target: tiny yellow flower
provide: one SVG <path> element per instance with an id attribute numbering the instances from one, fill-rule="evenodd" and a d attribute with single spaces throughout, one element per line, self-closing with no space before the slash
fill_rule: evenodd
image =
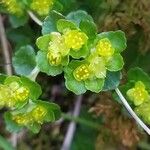
<path id="1" fill-rule="evenodd" d="M 11 14 L 14 14 L 19 16 L 23 14 L 23 12 L 22 8 L 18 2 L 16 1 L 18 0 L 2 0 L 2 4 L 6 7 L 7 11 Z"/>
<path id="2" fill-rule="evenodd" d="M 145 84 L 144 86 L 143 82 L 139 81 L 135 83 L 135 87 L 131 89 L 130 88 L 127 92 L 127 95 L 131 101 L 133 101 L 136 106 L 140 105 L 144 102 L 150 99 L 150 97 L 148 92 L 145 88 Z"/>
<path id="3" fill-rule="evenodd" d="M 87 64 L 83 64 L 81 65 L 74 70 L 73 74 L 76 80 L 79 81 L 86 80 L 86 79 L 90 78 L 91 74 L 91 70 L 90 70 L 88 65 Z"/>
<path id="4" fill-rule="evenodd" d="M 89 67 L 90 69 L 97 78 L 105 78 L 106 76 L 106 71 L 105 60 L 102 58 L 93 54 L 94 55 L 89 56 L 89 63 L 90 63 Z"/>
<path id="5" fill-rule="evenodd" d="M 85 45 L 88 39 L 87 35 L 85 33 L 78 30 L 71 30 L 67 31 L 64 35 L 65 42 L 68 47 L 73 49 L 73 50 L 77 51 L 81 48 L 82 48 L 83 45 Z"/>
<path id="6" fill-rule="evenodd" d="M 1 85 L 0 88 L 0 105 L 2 106 L 6 106 L 10 107 L 14 105 L 15 103 L 13 100 L 12 94 L 13 94 L 12 90 L 8 87 L 10 86 L 5 85 Z"/>
<path id="7" fill-rule="evenodd" d="M 35 121 L 39 123 L 42 123 L 45 116 L 46 116 L 47 112 L 47 111 L 44 107 L 40 106 L 37 106 L 37 107 L 33 109 L 31 113 L 34 120 Z"/>
<path id="8" fill-rule="evenodd" d="M 50 40 L 48 50 L 50 51 L 54 51 L 56 53 L 57 52 L 58 54 L 58 52 L 63 56 L 69 55 L 68 54 L 70 50 L 67 46 L 65 42 L 65 39 L 64 38 L 60 33 L 56 32 L 52 32 L 51 35 L 51 42 Z"/>
<path id="9" fill-rule="evenodd" d="M 18 88 L 13 94 L 13 98 L 14 96 L 15 101 L 19 101 L 24 102 L 29 96 L 29 90 L 25 87 L 22 87 Z"/>
<path id="10" fill-rule="evenodd" d="M 51 9 L 52 9 L 54 2 L 54 0 L 32 0 L 31 7 L 31 9 L 38 13 L 39 15 L 44 16 L 48 14 L 50 10 Z"/>
<path id="11" fill-rule="evenodd" d="M 53 66 L 57 66 L 61 64 L 62 60 L 62 57 L 60 53 L 56 53 L 53 51 L 49 51 L 47 54 L 47 58 L 49 63 Z"/>
<path id="12" fill-rule="evenodd" d="M 108 38 L 104 38 L 100 40 L 99 41 L 97 45 L 96 44 L 96 49 L 99 55 L 105 57 L 111 57 L 114 53 L 114 48 L 113 48 L 111 43 L 109 39 Z"/>
<path id="13" fill-rule="evenodd" d="M 22 125 L 27 125 L 31 120 L 29 115 L 25 114 L 20 114 L 22 115 L 19 114 L 17 115 L 12 116 L 12 120 L 16 122 L 17 124 Z"/>

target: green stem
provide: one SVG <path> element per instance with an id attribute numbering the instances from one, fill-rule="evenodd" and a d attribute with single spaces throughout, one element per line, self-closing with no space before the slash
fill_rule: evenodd
<path id="1" fill-rule="evenodd" d="M 5 138 L 0 135 L 0 147 L 5 150 L 15 150 L 13 147 Z"/>
<path id="2" fill-rule="evenodd" d="M 87 126 L 91 128 L 93 128 L 97 130 L 101 129 L 100 128 L 100 125 L 98 123 L 94 123 L 85 119 L 78 117 L 73 117 L 72 115 L 68 114 L 62 113 L 62 117 L 67 120 L 73 121 L 80 124 Z"/>
<path id="3" fill-rule="evenodd" d="M 37 76 L 38 75 L 40 71 L 39 71 L 38 67 L 35 67 L 32 71 L 28 77 L 32 80 L 35 81 Z"/>

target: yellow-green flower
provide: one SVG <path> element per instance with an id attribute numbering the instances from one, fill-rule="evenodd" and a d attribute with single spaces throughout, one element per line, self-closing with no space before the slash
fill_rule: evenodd
<path id="1" fill-rule="evenodd" d="M 66 33 L 64 35 L 65 42 L 68 47 L 74 49 L 72 50 L 77 51 L 81 48 L 82 48 L 82 46 L 86 44 L 88 39 L 87 35 L 83 32 L 78 30 L 68 30 L 70 31 L 66 31 Z"/>
<path id="2" fill-rule="evenodd" d="M 7 85 L 0 85 L 0 106 L 13 107 L 15 107 L 17 103 L 22 103 L 26 102 L 26 101 L 29 97 L 29 89 L 25 87 L 21 86 L 20 85 L 18 82 L 14 81 Z"/>
<path id="3" fill-rule="evenodd" d="M 114 48 L 113 48 L 111 43 L 109 39 L 108 38 L 104 38 L 100 40 L 99 40 L 96 46 L 96 50 L 100 56 L 105 57 L 111 57 L 114 53 Z"/>
<path id="4" fill-rule="evenodd" d="M 148 91 L 145 89 L 145 84 L 144 86 L 143 82 L 139 81 L 135 83 L 135 87 L 131 89 L 130 88 L 127 92 L 127 95 L 132 102 L 133 100 L 133 103 L 137 106 L 138 106 L 145 102 L 149 100 L 150 98 Z"/>
<path id="5" fill-rule="evenodd" d="M 64 57 L 68 55 L 69 51 L 70 51 L 66 44 L 65 44 L 63 36 L 59 33 L 55 32 L 51 34 L 51 41 L 49 43 L 47 55 L 48 62 L 53 66 L 57 66 L 61 64 L 63 60 Z"/>
<path id="6" fill-rule="evenodd" d="M 101 57 L 97 56 L 96 53 L 94 53 L 90 55 L 88 59 L 89 63 L 89 67 L 92 72 L 94 73 L 95 77 L 100 78 L 105 78 L 106 76 L 106 71 L 105 60 Z"/>
<path id="7" fill-rule="evenodd" d="M 4 5 L 4 8 L 5 6 L 7 10 L 10 14 L 14 14 L 19 16 L 23 14 L 23 10 L 21 6 L 17 1 L 18 0 L 1 0 L 3 5 Z"/>
<path id="8" fill-rule="evenodd" d="M 26 125 L 32 122 L 32 119 L 30 115 L 28 114 L 20 114 L 12 116 L 12 120 L 16 122 L 17 124 L 22 125 Z"/>
<path id="9" fill-rule="evenodd" d="M 13 94 L 14 99 L 17 101 L 19 101 L 24 102 L 29 96 L 29 90 L 25 87 L 19 87 Z"/>
<path id="10" fill-rule="evenodd" d="M 105 78 L 106 76 L 106 72 L 105 61 L 100 57 L 96 55 L 90 55 L 88 59 L 86 60 L 89 60 L 85 63 L 84 63 L 76 68 L 73 73 L 74 76 L 77 81 L 82 81 L 82 80 L 84 81 L 88 79 L 97 78 Z"/>
<path id="11" fill-rule="evenodd" d="M 79 81 L 85 80 L 89 78 L 90 78 L 91 74 L 91 71 L 88 65 L 89 64 L 83 64 L 79 66 L 74 70 L 74 72 L 73 73 L 76 80 Z"/>
<path id="12" fill-rule="evenodd" d="M 42 106 L 38 106 L 32 110 L 31 114 L 34 121 L 40 123 L 40 124 L 43 123 L 44 117 L 46 116 L 47 112 L 46 108 L 45 108 Z"/>
<path id="13" fill-rule="evenodd" d="M 60 65 L 62 61 L 62 57 L 60 53 L 58 53 L 60 52 L 56 53 L 52 51 L 49 51 L 47 54 L 47 58 L 48 60 L 51 65 L 56 66 Z"/>
<path id="14" fill-rule="evenodd" d="M 0 85 L 0 106 L 5 106 L 9 99 L 11 99 L 11 90 L 7 87 L 9 86 L 4 85 Z"/>
<path id="15" fill-rule="evenodd" d="M 47 15 L 52 8 L 54 3 L 54 0 L 32 0 L 31 7 L 31 9 L 38 13 L 39 15 L 43 16 Z"/>

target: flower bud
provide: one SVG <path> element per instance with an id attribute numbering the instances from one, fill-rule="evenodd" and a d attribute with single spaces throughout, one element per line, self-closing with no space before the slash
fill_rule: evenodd
<path id="1" fill-rule="evenodd" d="M 113 55 L 114 53 L 114 48 L 113 48 L 111 43 L 108 38 L 104 38 L 100 40 L 99 39 L 98 45 L 97 43 L 96 49 L 98 53 L 100 56 L 109 57 Z"/>

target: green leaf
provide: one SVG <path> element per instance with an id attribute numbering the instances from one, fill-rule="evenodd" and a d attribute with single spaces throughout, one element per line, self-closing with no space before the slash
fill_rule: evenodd
<path id="1" fill-rule="evenodd" d="M 128 81 L 130 82 L 134 82 L 134 83 L 138 81 L 142 81 L 148 90 L 150 90 L 150 78 L 148 74 L 144 72 L 141 68 L 135 67 L 137 68 L 133 68 L 128 71 Z"/>
<path id="2" fill-rule="evenodd" d="M 37 62 L 37 65 L 40 71 L 46 73 L 48 75 L 55 76 L 62 73 L 63 69 L 64 68 L 60 65 L 58 66 L 52 66 L 48 63 L 46 55 L 46 53 L 39 51 L 37 55 L 37 60 L 36 58 Z"/>
<path id="3" fill-rule="evenodd" d="M 41 125 L 37 123 L 33 123 L 35 124 L 30 124 L 26 127 L 35 134 L 39 133 L 40 129 L 41 129 Z"/>
<path id="4" fill-rule="evenodd" d="M 50 34 L 45 35 L 40 37 L 36 40 L 36 44 L 40 50 L 45 51 L 49 50 L 48 49 L 49 43 L 51 39 L 51 38 Z"/>
<path id="5" fill-rule="evenodd" d="M 57 21 L 57 28 L 59 32 L 63 32 L 67 29 L 74 30 L 72 29 L 77 29 L 76 25 L 72 22 L 68 20 L 62 19 L 61 19 Z"/>
<path id="6" fill-rule="evenodd" d="M 77 95 L 78 95 L 82 94 L 86 92 L 86 89 L 83 81 L 80 82 L 75 79 L 73 75 L 73 72 L 75 68 L 81 64 L 83 63 L 80 61 L 71 61 L 69 65 L 66 67 L 64 69 L 65 74 L 64 75 L 65 80 L 65 84 L 68 90 L 69 90 L 73 92 Z"/>
<path id="7" fill-rule="evenodd" d="M 127 43 L 126 38 L 124 32 L 123 32 L 119 30 L 117 31 L 113 31 L 100 33 L 98 36 L 98 40 L 105 38 L 108 38 L 112 44 L 112 45 L 115 50 L 115 52 L 121 52 L 126 49 L 127 45 L 125 44 Z"/>
<path id="8" fill-rule="evenodd" d="M 13 28 L 17 28 L 21 26 L 24 26 L 28 21 L 28 16 L 25 14 L 23 15 L 19 17 L 18 17 L 14 15 L 10 15 L 9 18 L 11 24 Z"/>
<path id="9" fill-rule="evenodd" d="M 82 10 L 77 10 L 79 11 L 74 11 L 69 13 L 66 17 L 67 19 L 72 21 L 79 26 L 80 22 L 84 20 L 88 20 L 92 22 L 93 22 L 93 19 L 90 15 L 86 14 L 88 13 Z"/>
<path id="10" fill-rule="evenodd" d="M 11 83 L 17 81 L 15 82 L 21 83 L 21 81 L 19 77 L 17 76 L 9 76 L 5 79 L 4 84 L 9 85 Z"/>
<path id="11" fill-rule="evenodd" d="M 86 45 L 84 46 L 79 50 L 78 51 L 72 50 L 71 49 L 70 54 L 73 58 L 77 59 L 81 58 L 85 58 L 89 53 L 89 50 L 87 46 Z"/>
<path id="12" fill-rule="evenodd" d="M 0 147 L 4 149 L 2 150 L 15 150 L 15 147 L 14 149 L 10 142 L 8 142 L 5 138 L 0 135 Z"/>
<path id="13" fill-rule="evenodd" d="M 88 20 L 82 20 L 80 23 L 79 27 L 85 34 L 86 32 L 86 34 L 90 39 L 95 38 L 95 37 L 97 33 L 97 28 L 94 22 L 92 22 Z"/>
<path id="14" fill-rule="evenodd" d="M 103 86 L 103 91 L 107 91 L 116 89 L 119 85 L 121 77 L 121 73 L 119 71 L 117 72 L 110 72 L 108 71 L 105 79 L 104 88 Z"/>
<path id="15" fill-rule="evenodd" d="M 35 53 L 34 49 L 29 45 L 25 46 L 23 46 L 17 51 L 16 52 L 14 56 L 13 57 L 13 61 L 12 59 L 13 65 L 13 66 L 15 70 L 16 73 L 22 75 L 29 75 L 31 72 L 35 67 L 36 66 Z"/>
<path id="16" fill-rule="evenodd" d="M 0 75 L 0 84 L 3 84 L 5 80 L 7 77 L 7 75 L 1 74 Z"/>
<path id="17" fill-rule="evenodd" d="M 29 89 L 30 93 L 29 98 L 30 96 L 31 100 L 37 100 L 42 93 L 42 92 L 41 88 L 39 84 L 33 81 L 26 77 L 22 76 L 20 78 L 23 85 L 27 87 Z"/>
<path id="18" fill-rule="evenodd" d="M 33 36 L 34 34 L 32 29 L 28 26 L 22 26 L 24 27 L 20 27 L 13 29 L 15 28 L 11 28 L 7 31 L 7 35 L 9 39 L 10 41 L 11 39 L 11 42 L 20 46 L 22 46 L 26 45 L 30 43 L 32 43 L 34 37 Z"/>
<path id="19" fill-rule="evenodd" d="M 104 85 L 104 79 L 100 79 L 96 78 L 98 79 L 89 80 L 85 80 L 85 87 L 88 88 L 86 89 L 91 91 L 94 92 L 99 93 L 102 89 Z"/>
<path id="20" fill-rule="evenodd" d="M 107 66 L 106 66 L 109 71 L 118 71 L 122 69 L 124 65 L 123 57 L 118 53 L 117 53 L 113 55 L 110 59 L 107 64 Z"/>
<path id="21" fill-rule="evenodd" d="M 13 121 L 12 122 L 12 117 L 10 112 L 5 112 L 4 116 L 6 128 L 9 132 L 15 132 L 16 133 L 21 131 L 23 127 L 19 126 Z"/>
<path id="22" fill-rule="evenodd" d="M 56 25 L 58 20 L 61 19 L 65 18 L 59 13 L 55 11 L 52 11 L 48 17 L 46 17 L 42 26 L 42 33 L 43 35 L 47 34 L 51 34 L 49 33 L 57 31 L 57 25 Z"/>

